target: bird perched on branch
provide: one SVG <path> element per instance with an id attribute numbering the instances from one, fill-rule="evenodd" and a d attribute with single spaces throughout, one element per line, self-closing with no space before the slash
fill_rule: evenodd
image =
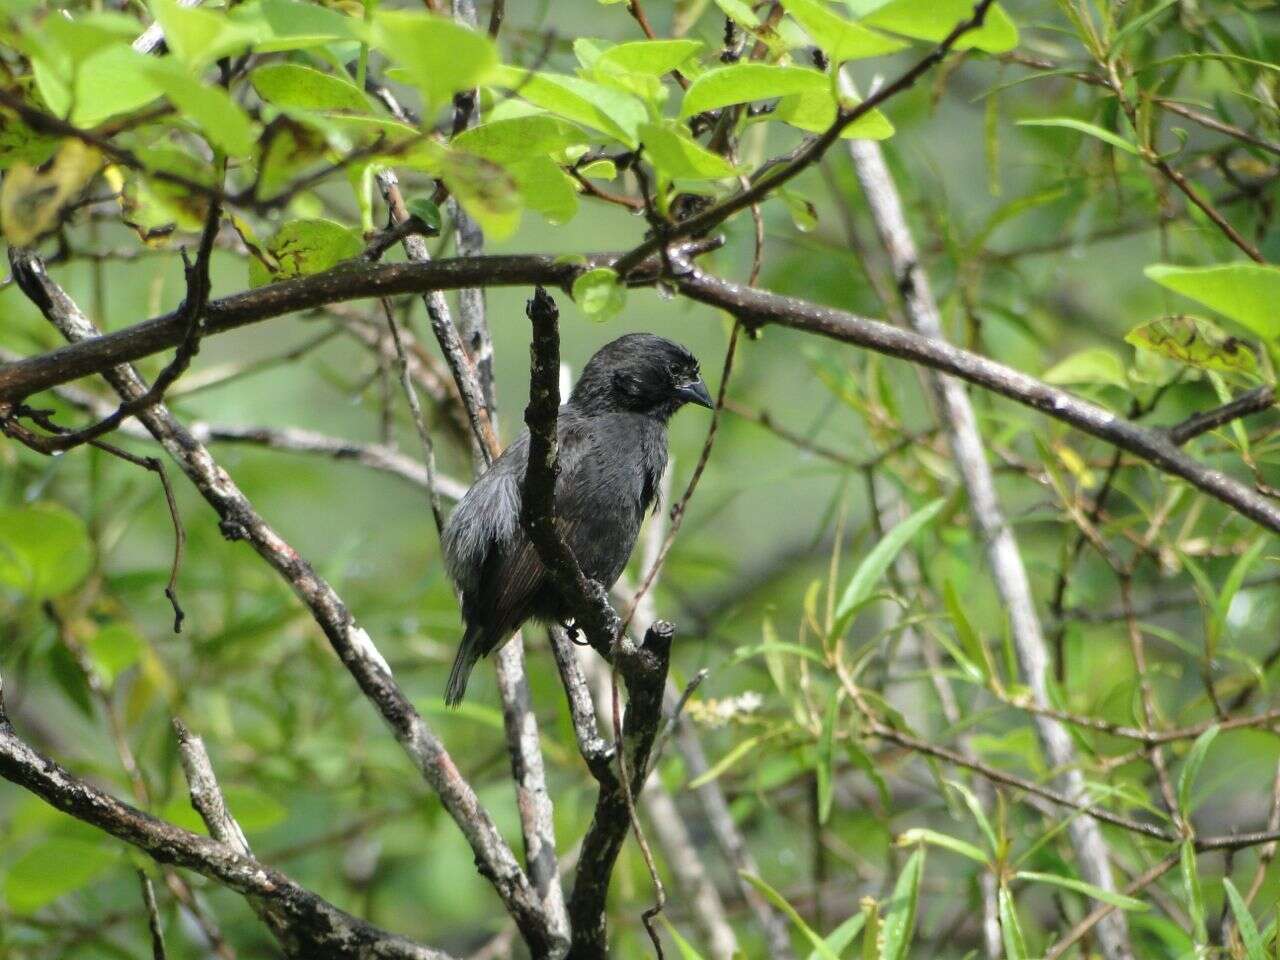
<path id="1" fill-rule="evenodd" d="M 646 512 L 654 502 L 667 461 L 667 422 L 685 402 L 714 407 L 694 356 L 681 345 L 656 335 L 636 333 L 623 336 L 602 347 L 587 364 L 568 401 L 559 408 L 557 424 L 560 469 L 555 488 L 555 508 L 559 529 L 586 577 L 610 588 L 625 569 Z M 473 665 L 505 643 L 525 621 L 564 622 L 570 615 L 521 525 L 522 489 L 528 462 L 529 434 L 525 430 L 469 489 L 447 522 L 442 537 L 446 566 L 460 593 L 465 632 L 452 667 L 445 698 L 450 706 L 461 702 Z"/>

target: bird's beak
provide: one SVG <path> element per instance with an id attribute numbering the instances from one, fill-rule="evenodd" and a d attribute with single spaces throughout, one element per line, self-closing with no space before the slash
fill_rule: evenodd
<path id="1" fill-rule="evenodd" d="M 675 395 L 685 402 L 691 402 L 710 409 L 714 409 L 715 404 L 703 380 L 699 379 L 690 383 L 676 387 Z"/>

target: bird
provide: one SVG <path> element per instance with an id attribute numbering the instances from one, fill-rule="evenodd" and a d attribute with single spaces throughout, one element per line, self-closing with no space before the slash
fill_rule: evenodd
<path id="1" fill-rule="evenodd" d="M 625 568 L 647 511 L 656 504 L 660 482 L 667 463 L 667 424 L 674 413 L 687 403 L 715 409 L 694 354 L 676 342 L 650 333 L 630 333 L 607 343 L 591 357 L 557 418 L 559 466 L 554 498 L 558 528 L 586 577 L 610 589 Z M 454 707 L 461 702 L 475 664 L 502 646 L 525 622 L 566 623 L 572 615 L 548 576 L 521 523 L 523 481 L 528 467 L 529 437 L 527 429 L 503 451 L 462 497 L 441 532 L 445 567 L 459 595 L 464 631 L 447 683 L 445 703 Z"/>

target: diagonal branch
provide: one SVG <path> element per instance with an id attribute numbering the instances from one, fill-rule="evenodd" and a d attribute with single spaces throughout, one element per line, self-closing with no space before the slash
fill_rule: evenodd
<path id="1" fill-rule="evenodd" d="M 26 744 L 13 729 L 3 709 L 3 685 L 0 681 L 0 776 L 40 797 L 55 808 L 140 849 L 159 863 L 187 868 L 251 898 L 261 898 L 288 923 L 291 932 L 305 952 L 299 955 L 318 958 L 385 958 L 389 960 L 449 960 L 448 955 L 384 931 L 345 912 L 296 883 L 293 879 L 216 839 L 197 835 L 146 814 L 85 782 Z"/>
<path id="2" fill-rule="evenodd" d="M 1239 419 L 1258 413 L 1270 408 L 1276 401 L 1275 386 L 1265 385 L 1249 391 L 1218 407 L 1192 415 L 1180 423 L 1167 429 L 1168 437 L 1176 446 L 1182 446 L 1199 436 Z"/>
<path id="3" fill-rule="evenodd" d="M 992 471 L 975 413 L 961 381 L 934 373 L 930 377 L 940 417 L 946 425 L 951 448 L 969 499 L 971 519 L 985 545 L 991 574 L 1004 605 L 1019 665 L 1037 705 L 1050 706 L 1048 666 L 1049 658 L 1030 583 L 1018 543 L 999 503 Z M 916 249 L 898 193 L 878 143 L 855 140 L 848 145 L 854 167 L 903 299 L 908 322 L 916 332 L 935 342 L 945 342 L 940 315 Z M 1061 772 L 1056 781 L 1067 796 L 1083 797 L 1085 784 L 1068 730 L 1056 721 L 1041 715 L 1035 717 L 1035 726 L 1050 767 Z M 1105 891 L 1115 891 L 1107 845 L 1095 820 L 1077 816 L 1067 827 L 1083 878 Z M 1099 922 L 1099 943 L 1107 960 L 1131 960 L 1133 955 L 1123 914 L 1114 914 Z"/>
<path id="4" fill-rule="evenodd" d="M 540 901 L 508 845 L 442 743 L 395 682 L 367 632 L 361 628 L 334 589 L 264 519 L 202 444 L 161 404 L 139 413 L 141 420 L 220 516 L 220 529 L 229 540 L 245 540 L 280 575 L 306 605 L 341 661 L 378 711 L 468 839 L 482 874 L 492 883 L 532 949 L 550 952 L 555 942 Z M 42 278 L 40 307 L 47 317 L 71 341 L 101 336 L 68 295 L 47 274 L 34 256 L 26 252 L 31 275 Z M 124 364 L 104 372 L 111 386 L 125 399 L 143 394 L 147 387 L 133 368 Z"/>

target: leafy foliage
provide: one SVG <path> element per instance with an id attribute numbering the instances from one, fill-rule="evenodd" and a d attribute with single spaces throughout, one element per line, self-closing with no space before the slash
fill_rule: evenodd
<path id="1" fill-rule="evenodd" d="M 566 374 L 624 329 L 653 329 L 691 346 L 713 387 L 735 322 L 744 321 L 711 456 L 653 596 L 658 613 L 678 624 L 674 674 L 681 683 L 708 669 L 653 777 L 674 799 L 744 957 L 771 956 L 758 905 L 778 915 L 797 957 L 1099 956 L 1098 929 L 1071 941 L 1073 928 L 1101 903 L 1126 924 L 1134 956 L 1256 959 L 1276 954 L 1277 871 L 1261 852 L 1275 769 L 1276 541 L 1200 489 L 1049 417 L 1056 393 L 1022 405 L 969 390 L 1004 515 L 1024 562 L 1046 648 L 1043 677 L 1031 677 L 990 565 L 999 545 L 977 535 L 949 430 L 914 371 L 897 359 L 716 313 L 591 259 L 562 297 Z M 115 330 L 177 308 L 185 294 L 179 249 L 194 250 L 215 198 L 223 208 L 212 277 L 217 296 L 320 273 L 363 270 L 393 221 L 384 191 L 393 171 L 415 239 L 434 256 L 536 252 L 565 265 L 660 238 L 772 177 L 858 104 L 901 76 L 974 12 L 973 0 L 828 0 L 511 4 L 496 36 L 410 2 L 65 3 L 0 3 L 0 233 L 10 247 L 35 247 L 92 321 Z M 996 3 L 924 79 L 847 125 L 822 159 L 693 238 L 726 241 L 699 269 L 860 314 L 899 320 L 927 285 L 950 342 L 1093 400 L 1100 420 L 1164 428 L 1274 382 L 1280 350 L 1279 22 L 1265 1 Z M 43 457 L 8 436 L 0 441 L 0 673 L 13 726 L 66 765 L 156 816 L 198 832 L 168 725 L 178 715 L 208 739 L 231 808 L 260 856 L 369 921 L 466 956 L 500 933 L 499 911 L 464 839 L 334 661 L 292 594 L 170 469 L 188 541 L 177 587 L 189 617 L 177 638 L 165 597 L 175 536 L 157 477 L 96 448 Z M 404 412 L 383 305 L 362 301 L 210 340 L 166 398 L 303 558 L 332 580 L 516 849 L 520 826 L 495 684 L 482 669 L 466 709 L 446 712 L 439 699 L 458 618 L 420 486 L 418 428 Z M 149 948 L 133 859 L 111 841 L 0 783 L 0 956 L 142 956 Z M 455 300 L 391 298 L 442 476 L 470 475 L 470 426 L 430 332 L 444 301 L 460 320 L 487 304 L 495 356 L 463 327 L 478 370 L 495 369 L 499 435 L 516 436 L 527 373 L 524 291 L 493 288 Z M 563 857 L 590 824 L 592 792 L 541 632 L 529 629 L 527 661 Z M 1185 449 L 1207 468 L 1273 498 L 1280 486 L 1277 414 L 1262 408 L 1191 438 Z M 880 140 L 919 252 L 907 274 L 893 276 L 848 151 Z M 628 845 L 609 902 L 616 957 L 652 955 L 636 917 L 651 904 L 643 859 Z M 180 873 L 242 957 L 277 949 L 248 906 L 229 891 Z M 17 283 L 0 286 L 4 361 L 57 345 Z M 172 958 L 207 956 L 207 930 L 150 863 Z M 677 877 L 663 934 L 679 957 L 723 960 Z M 1101 889 L 1081 863 L 1072 824 L 1102 814 L 1118 889 Z M 43 393 L 23 401 L 68 427 L 116 402 L 87 380 L 80 393 Z M 692 410 L 672 422 L 673 504 L 700 458 L 707 424 Z M 1051 716 L 1071 736 L 1082 793 L 1070 798 L 1036 731 Z M 752 870 L 722 856 L 703 798 L 716 795 L 756 861 Z M 158 453 L 136 430 L 107 438 L 140 457 Z M 133 47 L 152 19 L 165 35 L 158 52 Z M 1168 870 L 1128 890 L 1126 882 L 1161 863 Z M 705 757 L 679 750 L 690 731 Z"/>

